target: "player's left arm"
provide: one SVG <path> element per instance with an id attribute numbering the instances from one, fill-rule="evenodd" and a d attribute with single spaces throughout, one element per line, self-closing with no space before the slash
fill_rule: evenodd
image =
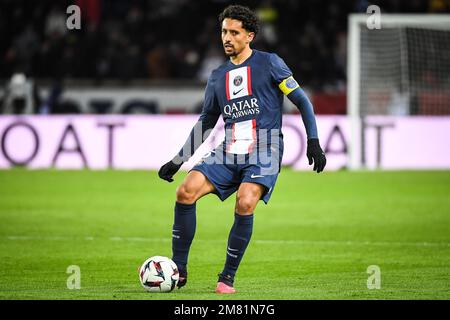
<path id="1" fill-rule="evenodd" d="M 299 110 L 307 133 L 307 157 L 310 165 L 314 164 L 313 170 L 319 173 L 323 170 L 326 164 L 326 157 L 319 143 L 317 126 L 313 106 L 306 94 L 291 75 L 279 84 L 279 87 L 292 103 L 294 103 Z"/>
<path id="2" fill-rule="evenodd" d="M 279 88 L 297 107 L 300 111 L 307 135 L 307 155 L 310 166 L 314 163 L 313 171 L 322 172 L 326 164 L 326 157 L 319 143 L 317 126 L 313 106 L 306 94 L 294 79 L 291 71 L 280 57 L 275 54 L 271 54 L 270 58 L 271 68 L 271 73 L 273 80 L 277 83 Z"/>

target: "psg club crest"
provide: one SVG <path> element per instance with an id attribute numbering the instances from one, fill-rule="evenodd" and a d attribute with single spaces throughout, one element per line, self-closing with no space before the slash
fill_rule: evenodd
<path id="1" fill-rule="evenodd" d="M 230 101 L 230 100 L 247 96 L 252 95 L 251 80 L 251 73 L 250 66 L 244 66 L 239 68 L 231 70 L 227 72 L 225 77 L 226 93 L 227 100 Z"/>
<path id="2" fill-rule="evenodd" d="M 242 76 L 239 75 L 235 77 L 233 81 L 233 82 L 235 86 L 239 86 L 241 85 L 243 80 Z"/>

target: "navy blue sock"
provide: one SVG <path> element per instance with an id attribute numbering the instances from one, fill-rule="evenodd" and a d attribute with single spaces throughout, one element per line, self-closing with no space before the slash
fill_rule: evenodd
<path id="1" fill-rule="evenodd" d="M 174 221 L 172 233 L 172 252 L 173 254 L 172 259 L 177 265 L 181 272 L 186 270 L 188 260 L 188 256 L 191 244 L 195 234 L 196 226 L 196 203 L 192 204 L 183 204 L 176 202 L 174 212 Z"/>
<path id="2" fill-rule="evenodd" d="M 240 215 L 235 212 L 235 218 L 234 223 L 230 231 L 228 241 L 227 254 L 226 259 L 225 266 L 223 270 L 222 275 L 226 275 L 234 277 L 250 240 L 252 234 L 253 228 L 253 220 L 254 216 L 253 214 L 247 215 Z"/>

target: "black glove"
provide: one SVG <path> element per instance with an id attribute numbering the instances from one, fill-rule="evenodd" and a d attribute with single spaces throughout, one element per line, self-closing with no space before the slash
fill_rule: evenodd
<path id="1" fill-rule="evenodd" d="M 172 182 L 173 180 L 173 175 L 179 170 L 183 163 L 181 162 L 180 164 L 176 164 L 171 160 L 162 166 L 159 171 L 158 174 L 160 178 L 169 182 Z"/>
<path id="2" fill-rule="evenodd" d="M 326 159 L 325 154 L 321 148 L 319 142 L 319 140 L 315 138 L 311 139 L 308 139 L 307 148 L 307 156 L 309 163 L 309 165 L 312 165 L 314 160 L 314 164 L 313 171 L 317 171 L 317 173 L 320 173 L 325 167 L 326 163 Z"/>

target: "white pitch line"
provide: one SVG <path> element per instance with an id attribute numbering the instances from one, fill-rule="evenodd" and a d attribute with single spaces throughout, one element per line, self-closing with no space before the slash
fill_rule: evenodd
<path id="1" fill-rule="evenodd" d="M 386 246 L 395 245 L 404 246 L 402 245 L 411 246 L 446 246 L 450 247 L 450 243 L 440 242 L 409 242 L 387 241 L 357 241 L 335 240 L 264 240 L 255 240 L 255 242 L 263 244 L 309 244 L 332 245 L 347 245 L 351 246 L 356 245 L 363 245 Z"/>
<path id="2" fill-rule="evenodd" d="M 297 245 L 328 245 L 365 246 L 406 246 L 429 247 L 450 247 L 450 243 L 442 242 L 410 242 L 388 241 L 357 241 L 335 240 L 278 240 L 256 239 L 251 242 L 258 244 L 265 244 L 286 245 L 290 244 Z M 89 236 L 83 237 L 55 236 L 5 236 L 9 240 L 18 240 L 53 241 L 78 241 L 82 240 L 87 241 L 101 240 L 120 241 L 143 242 L 171 242 L 172 238 L 157 238 L 135 237 L 118 237 L 118 236 L 106 238 Z M 195 239 L 194 242 L 225 243 L 227 239 L 221 240 L 213 240 Z"/>

